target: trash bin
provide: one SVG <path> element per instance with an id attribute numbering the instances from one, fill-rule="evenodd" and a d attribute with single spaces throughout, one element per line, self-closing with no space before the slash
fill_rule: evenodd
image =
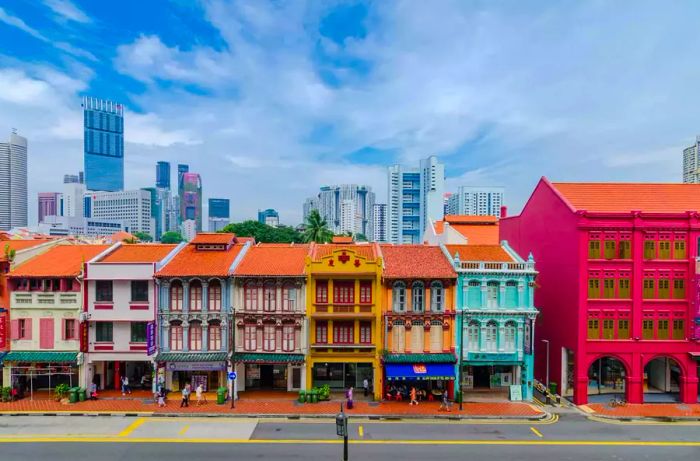
<path id="1" fill-rule="evenodd" d="M 78 394 L 79 388 L 77 387 L 71 387 L 73 388 L 69 388 L 69 402 L 72 403 L 77 403 L 78 401 Z"/>
<path id="2" fill-rule="evenodd" d="M 555 382 L 550 382 L 549 385 L 549 391 L 552 395 L 556 395 L 557 393 L 557 383 Z"/>
<path id="3" fill-rule="evenodd" d="M 298 402 L 301 403 L 305 403 L 306 399 L 306 391 L 304 390 L 300 390 L 299 393 Z"/>
<path id="4" fill-rule="evenodd" d="M 225 387 L 219 387 L 217 391 L 217 404 L 222 405 L 225 403 L 227 390 Z"/>
<path id="5" fill-rule="evenodd" d="M 78 400 L 81 402 L 82 402 L 87 400 L 87 390 L 84 388 L 79 388 L 78 396 Z"/>
<path id="6" fill-rule="evenodd" d="M 311 402 L 314 403 L 318 403 L 318 391 L 316 390 L 312 390 L 311 393 Z"/>

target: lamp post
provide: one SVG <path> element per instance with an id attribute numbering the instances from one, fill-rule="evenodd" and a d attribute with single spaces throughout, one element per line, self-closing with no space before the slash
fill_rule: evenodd
<path id="1" fill-rule="evenodd" d="M 463 329 L 464 317 L 464 311 L 459 316 L 459 327 L 460 341 L 458 355 L 458 382 L 459 410 L 462 411 L 463 409 L 463 399 L 462 378 L 463 366 L 462 362 L 463 352 L 463 347 L 464 333 Z"/>
<path id="2" fill-rule="evenodd" d="M 235 337 L 236 328 L 235 321 L 235 316 L 231 313 L 231 319 L 229 322 L 231 330 L 231 334 L 229 335 L 231 344 L 231 356 L 232 370 L 236 371 L 235 370 L 236 366 L 235 357 L 235 344 L 236 346 Z M 235 378 L 231 384 L 231 409 L 235 409 L 236 392 L 236 388 L 237 384 Z"/>
<path id="3" fill-rule="evenodd" d="M 542 342 L 545 343 L 546 347 L 546 390 L 545 395 L 547 398 L 547 400 L 549 400 L 550 378 L 549 376 L 550 372 L 550 344 L 549 340 L 543 339 Z"/>
<path id="4" fill-rule="evenodd" d="M 343 461 L 348 461 L 348 419 L 347 415 L 343 412 L 343 404 L 341 401 L 340 406 L 340 413 L 336 415 L 336 431 L 338 436 L 342 436 L 344 439 L 344 444 Z"/>

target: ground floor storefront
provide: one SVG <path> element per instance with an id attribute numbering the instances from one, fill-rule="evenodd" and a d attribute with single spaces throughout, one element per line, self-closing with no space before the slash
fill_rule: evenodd
<path id="1" fill-rule="evenodd" d="M 307 381 L 306 389 L 309 390 L 313 387 L 320 387 L 327 384 L 332 391 L 343 391 L 353 387 L 356 393 L 361 392 L 366 379 L 372 396 L 377 400 L 382 399 L 382 381 L 381 370 L 376 359 L 358 360 L 354 361 L 344 357 L 330 357 L 326 358 L 311 358 L 307 360 L 307 376 L 311 376 Z"/>
<path id="2" fill-rule="evenodd" d="M 156 384 L 163 384 L 170 392 L 178 392 L 189 383 L 194 391 L 201 383 L 205 392 L 214 391 L 218 388 L 227 386 L 227 377 L 228 365 L 227 358 L 228 354 L 224 352 L 210 353 L 161 353 L 156 356 L 157 367 L 156 372 Z"/>
<path id="3" fill-rule="evenodd" d="M 478 394 L 482 395 L 491 393 L 502 398 L 516 401 L 523 400 L 528 401 L 532 400 L 533 386 L 533 356 L 525 355 L 522 360 L 517 360 L 517 353 L 488 353 L 484 354 L 470 353 L 462 363 L 460 388 L 465 400 L 469 398 L 470 394 Z"/>
<path id="4" fill-rule="evenodd" d="M 87 376 L 88 384 L 95 384 L 99 390 L 121 390 L 123 376 L 127 378 L 131 389 L 142 389 L 153 390 L 154 376 L 155 367 L 153 361 L 146 354 L 122 353 L 89 353 L 87 361 Z"/>
<path id="5" fill-rule="evenodd" d="M 4 357 L 3 382 L 14 389 L 17 398 L 32 398 L 35 392 L 42 391 L 49 391 L 49 395 L 59 385 L 65 385 L 69 387 L 80 386 L 82 381 L 82 354 L 77 352 L 29 351 L 11 351 Z"/>
<path id="6" fill-rule="evenodd" d="M 304 363 L 304 356 L 300 354 L 249 353 L 241 353 L 233 356 L 236 363 L 237 381 L 237 391 L 256 390 L 270 390 L 293 391 L 304 389 L 306 384 L 306 375 Z"/>
<path id="7" fill-rule="evenodd" d="M 431 401 L 440 399 L 446 390 L 451 399 L 454 394 L 454 385 L 456 377 L 455 368 L 455 357 L 451 354 L 389 354 L 384 359 L 384 366 L 385 388 L 383 397 L 387 400 L 404 400 L 408 398 L 412 388 L 416 389 L 418 399 Z"/>

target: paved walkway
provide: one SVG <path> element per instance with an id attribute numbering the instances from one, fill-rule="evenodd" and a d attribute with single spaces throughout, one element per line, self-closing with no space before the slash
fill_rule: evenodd
<path id="1" fill-rule="evenodd" d="M 623 418 L 695 418 L 700 419 L 700 404 L 664 403 L 642 404 L 627 404 L 623 406 L 612 407 L 608 404 L 598 403 L 593 403 L 580 407 L 585 411 L 594 413 L 601 416 Z"/>

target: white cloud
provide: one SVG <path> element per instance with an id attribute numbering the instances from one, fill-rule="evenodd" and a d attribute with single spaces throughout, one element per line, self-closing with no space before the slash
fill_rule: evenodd
<path id="1" fill-rule="evenodd" d="M 44 0 L 45 5 L 51 9 L 57 16 L 63 20 L 68 20 L 83 23 L 88 23 L 92 20 L 81 10 L 71 2 L 68 0 Z"/>
<path id="2" fill-rule="evenodd" d="M 4 9 L 0 7 L 0 21 L 17 28 L 29 34 L 38 39 L 46 42 L 48 39 L 42 34 L 37 30 L 33 28 L 28 25 L 20 18 L 7 13 Z"/>
<path id="3" fill-rule="evenodd" d="M 152 113 L 140 114 L 126 111 L 125 116 L 125 142 L 140 144 L 151 146 L 168 147 L 174 144 L 196 145 L 202 142 L 197 139 L 186 130 L 167 130 L 163 128 L 164 122 L 158 115 Z"/>
<path id="4" fill-rule="evenodd" d="M 55 47 L 64 51 L 74 56 L 87 59 L 96 63 L 97 59 L 93 54 L 86 50 L 74 46 L 66 42 L 58 42 L 54 43 Z"/>

